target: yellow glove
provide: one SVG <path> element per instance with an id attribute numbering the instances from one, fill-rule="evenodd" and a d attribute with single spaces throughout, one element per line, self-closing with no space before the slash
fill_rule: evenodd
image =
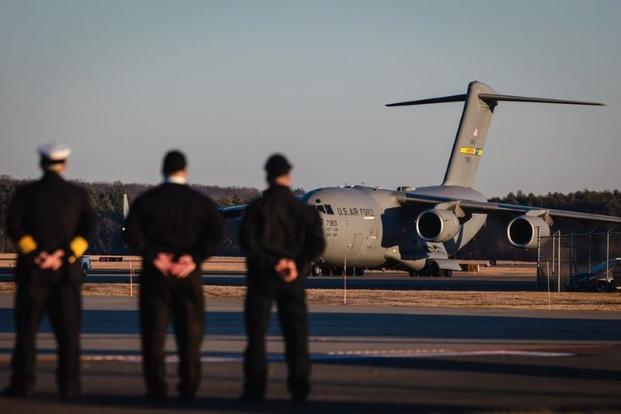
<path id="1" fill-rule="evenodd" d="M 31 253 L 37 249 L 37 244 L 33 237 L 30 235 L 23 235 L 18 241 L 18 248 L 20 252 L 24 255 Z"/>
<path id="2" fill-rule="evenodd" d="M 70 242 L 69 246 L 70 252 L 73 254 L 68 257 L 68 263 L 75 263 L 77 259 L 81 257 L 87 249 L 89 245 L 87 241 L 82 236 L 77 236 Z"/>

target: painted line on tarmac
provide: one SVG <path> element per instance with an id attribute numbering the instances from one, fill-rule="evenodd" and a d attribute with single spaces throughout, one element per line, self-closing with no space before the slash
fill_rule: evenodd
<path id="1" fill-rule="evenodd" d="M 85 355 L 81 357 L 82 361 L 95 362 L 119 362 L 142 363 L 142 355 Z M 228 362 L 238 362 L 242 360 L 241 356 L 201 356 L 201 362 L 217 363 Z M 178 363 L 179 359 L 177 355 L 168 355 L 164 358 L 166 363 Z"/>
<path id="2" fill-rule="evenodd" d="M 482 356 L 518 356 L 547 358 L 570 357 L 576 353 L 562 352 L 532 351 L 505 349 L 471 350 L 431 349 L 387 349 L 385 350 L 352 350 L 332 351 L 325 353 L 311 354 L 311 361 L 376 359 L 385 358 L 430 358 L 453 357 Z M 134 353 L 117 354 L 109 353 L 104 354 L 82 353 L 81 360 L 85 362 L 108 362 L 141 363 L 143 359 L 139 352 Z M 240 362 L 243 358 L 241 354 L 233 353 L 214 354 L 201 356 L 201 362 L 210 363 Z M 39 352 L 38 361 L 56 361 L 56 355 L 51 349 L 50 352 Z M 283 362 L 285 359 L 283 354 L 272 354 L 267 356 L 269 362 Z M 165 356 L 165 363 L 179 363 L 178 355 L 172 353 Z M 0 354 L 0 361 L 10 361 L 11 354 Z"/>
<path id="3" fill-rule="evenodd" d="M 390 350 L 357 350 L 335 351 L 326 353 L 312 354 L 311 361 L 371 359 L 376 358 L 430 358 L 476 356 L 518 356 L 548 358 L 570 357 L 575 355 L 574 353 L 562 352 L 529 351 L 504 349 L 500 350 L 463 350 L 465 351 L 442 349 L 394 349 Z M 84 355 L 81 360 L 96 362 L 120 362 L 139 363 L 143 358 L 139 355 Z M 242 355 L 223 355 L 219 356 L 203 355 L 200 362 L 211 363 L 238 362 L 242 361 Z M 267 357 L 270 362 L 284 362 L 284 355 L 274 354 Z M 177 354 L 166 355 L 166 363 L 177 363 L 179 360 Z"/>
<path id="4" fill-rule="evenodd" d="M 516 350 L 493 350 L 466 350 L 462 351 L 446 349 L 398 349 L 394 350 L 358 350 L 334 351 L 324 354 L 331 357 L 400 357 L 426 358 L 435 357 L 458 356 L 520 356 L 543 357 L 566 357 L 576 355 L 572 353 L 562 352 L 530 351 Z"/>

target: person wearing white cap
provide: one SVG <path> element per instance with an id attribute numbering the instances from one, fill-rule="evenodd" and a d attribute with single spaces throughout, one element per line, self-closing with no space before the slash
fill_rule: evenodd
<path id="1" fill-rule="evenodd" d="M 43 177 L 37 181 L 18 187 L 9 206 L 7 221 L 7 233 L 17 247 L 18 255 L 15 277 L 17 286 L 15 308 L 16 339 L 12 362 L 12 373 L 10 385 L 5 391 L 5 395 L 13 397 L 26 397 L 32 393 L 35 381 L 36 335 L 42 316 L 47 313 L 56 337 L 58 353 L 58 366 L 56 376 L 61 397 L 65 399 L 76 399 L 80 393 L 79 336 L 81 312 L 80 286 L 82 281 L 82 274 L 79 260 L 88 247 L 88 239 L 92 228 L 93 214 L 88 195 L 85 189 L 64 180 L 61 174 L 65 171 L 67 159 L 71 152 L 70 148 L 62 144 L 52 143 L 38 147 Z"/>

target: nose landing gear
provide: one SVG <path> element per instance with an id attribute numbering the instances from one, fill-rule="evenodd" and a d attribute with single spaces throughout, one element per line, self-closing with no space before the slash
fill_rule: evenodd
<path id="1" fill-rule="evenodd" d="M 408 274 L 412 277 L 418 276 L 422 277 L 426 277 L 430 276 L 435 277 L 452 277 L 452 270 L 446 269 L 440 269 L 439 265 L 434 261 L 428 261 L 424 267 L 420 271 L 410 270 Z"/>

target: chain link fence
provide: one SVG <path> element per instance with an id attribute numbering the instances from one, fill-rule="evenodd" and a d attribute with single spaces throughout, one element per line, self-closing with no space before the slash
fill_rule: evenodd
<path id="1" fill-rule="evenodd" d="M 621 257 L 621 232 L 616 231 L 575 234 L 562 234 L 558 232 L 546 237 L 539 237 L 537 268 L 537 283 L 539 290 L 559 291 L 594 290 L 613 290 L 613 284 L 621 282 L 618 277 L 611 281 L 621 270 L 621 261 L 614 260 Z"/>

